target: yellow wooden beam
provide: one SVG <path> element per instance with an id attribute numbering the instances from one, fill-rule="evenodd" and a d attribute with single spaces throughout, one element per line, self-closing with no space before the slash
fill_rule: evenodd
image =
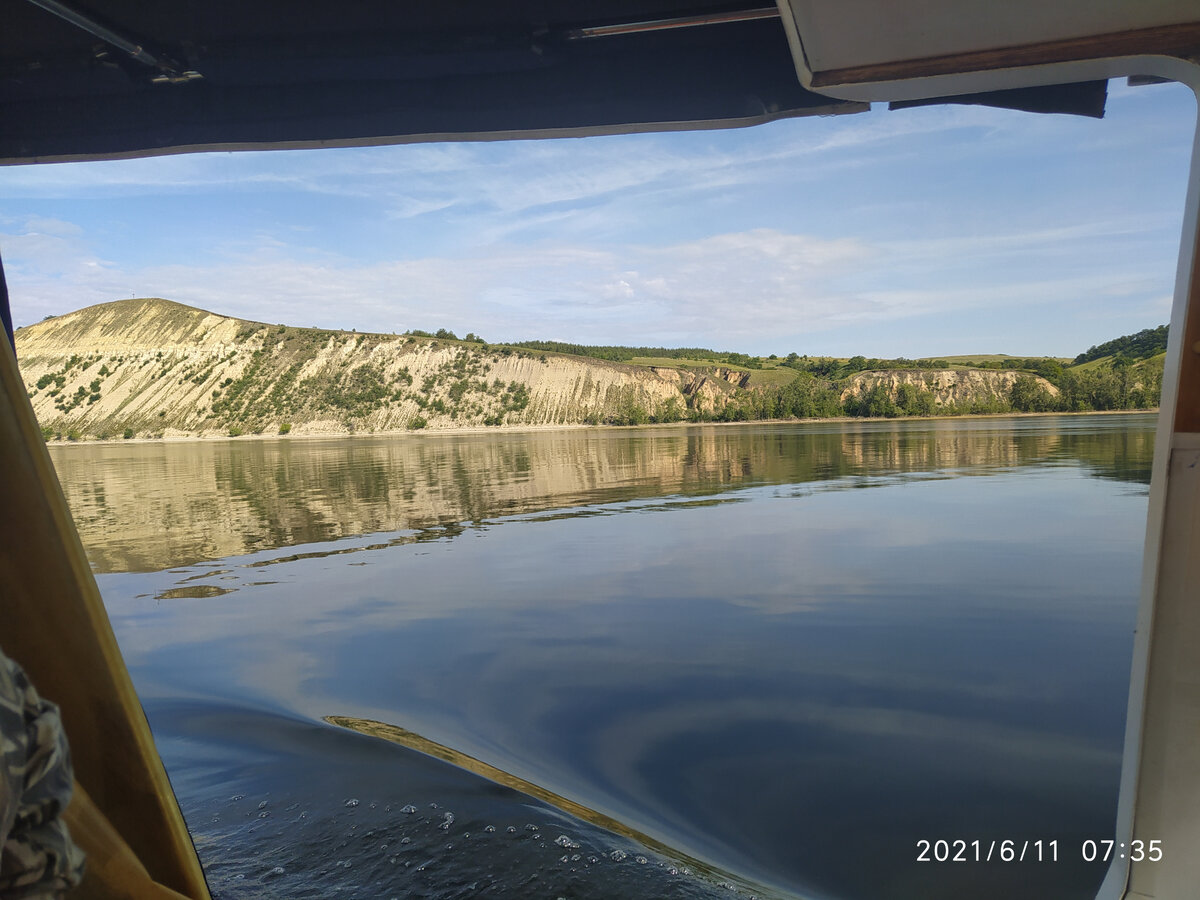
<path id="1" fill-rule="evenodd" d="M 86 786 L 98 809 L 138 857 L 153 880 L 193 900 L 207 900 L 209 894 L 196 854 L 112 631 L 94 579 L 71 518 L 8 341 L 0 337 L 0 528 L 0 646 L 25 669 L 40 695 L 58 705 L 71 748 L 77 780 Z"/>

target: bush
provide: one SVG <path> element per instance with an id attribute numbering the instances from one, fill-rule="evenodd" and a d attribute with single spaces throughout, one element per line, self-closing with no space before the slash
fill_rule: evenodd
<path id="1" fill-rule="evenodd" d="M 234 425 L 229 428 L 228 432 L 228 436 L 233 437 L 237 437 L 241 436 L 245 433 L 242 427 Z"/>
<path id="2" fill-rule="evenodd" d="M 409 430 L 417 430 L 425 428 L 428 423 L 424 417 L 420 416 L 417 416 L 410 420 L 407 426 Z"/>
<path id="3" fill-rule="evenodd" d="M 280 424 L 278 431 L 279 434 L 282 435 L 288 434 L 292 428 L 292 424 L 288 422 Z"/>
<path id="4" fill-rule="evenodd" d="M 131 427 L 127 427 L 123 433 L 123 439 L 127 440 L 132 439 L 135 435 L 135 431 Z"/>

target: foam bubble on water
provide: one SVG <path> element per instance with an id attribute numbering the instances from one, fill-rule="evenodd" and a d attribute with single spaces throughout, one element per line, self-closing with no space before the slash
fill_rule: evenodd
<path id="1" fill-rule="evenodd" d="M 609 853 L 609 857 L 614 861 L 620 862 L 627 858 L 627 853 L 619 849 L 615 849 Z"/>
<path id="2" fill-rule="evenodd" d="M 570 839 L 568 836 L 560 834 L 554 841 L 555 844 L 561 847 L 571 849 L 578 849 L 580 844 Z"/>
<path id="3" fill-rule="evenodd" d="M 405 836 L 400 840 L 400 844 L 405 845 L 411 843 L 411 837 Z"/>
<path id="4" fill-rule="evenodd" d="M 387 850 L 389 846 L 387 843 L 382 843 L 380 849 L 381 852 L 387 851 Z"/>
<path id="5" fill-rule="evenodd" d="M 257 805 L 257 809 L 262 810 L 266 808 L 268 804 L 268 801 L 264 800 Z"/>
<path id="6" fill-rule="evenodd" d="M 506 832 L 511 834 L 516 832 L 517 829 L 513 826 L 512 827 L 511 825 L 506 828 Z"/>
<path id="7" fill-rule="evenodd" d="M 244 794 L 235 794 L 230 798 L 230 802 L 236 802 L 244 799 Z"/>
<path id="8" fill-rule="evenodd" d="M 434 809 L 438 809 L 439 805 L 435 802 L 431 802 L 429 805 L 429 808 Z"/>
<path id="9" fill-rule="evenodd" d="M 485 826 L 484 831 L 486 833 L 496 833 L 496 826 L 488 824 L 490 825 Z"/>
<path id="10" fill-rule="evenodd" d="M 443 814 L 443 821 L 438 826 L 439 829 L 447 832 L 455 820 L 455 815 L 451 812 L 448 811 Z"/>
<path id="11" fill-rule="evenodd" d="M 360 801 L 358 799 L 350 798 L 345 801 L 344 804 L 345 807 L 350 808 L 357 807 Z"/>
<path id="12" fill-rule="evenodd" d="M 525 830 L 530 831 L 537 831 L 539 826 L 529 823 L 524 826 Z"/>
<path id="13" fill-rule="evenodd" d="M 646 857 L 639 855 L 635 857 L 636 862 L 643 865 L 647 863 L 648 861 Z"/>
<path id="14" fill-rule="evenodd" d="M 280 876 L 285 874 L 285 869 L 281 866 L 276 866 L 267 873 L 267 877 L 273 877 Z"/>
<path id="15" fill-rule="evenodd" d="M 373 801 L 369 803 L 369 807 L 370 809 L 374 809 L 377 807 L 377 803 Z"/>
<path id="16" fill-rule="evenodd" d="M 669 867 L 667 870 L 670 875 L 675 876 L 679 875 L 679 870 L 674 867 Z"/>
<path id="17" fill-rule="evenodd" d="M 402 807 L 401 812 L 405 814 L 412 814 L 417 812 L 416 806 L 409 804 Z"/>
<path id="18" fill-rule="evenodd" d="M 569 859 L 568 855 L 564 854 L 560 859 L 559 861 L 562 863 L 566 863 L 570 860 Z"/>
<path id="19" fill-rule="evenodd" d="M 258 814 L 258 819 L 264 819 L 269 817 L 270 813 L 267 811 L 263 811 Z"/>
<path id="20" fill-rule="evenodd" d="M 571 861 L 577 862 L 581 860 L 581 854 L 576 853 L 571 855 Z"/>

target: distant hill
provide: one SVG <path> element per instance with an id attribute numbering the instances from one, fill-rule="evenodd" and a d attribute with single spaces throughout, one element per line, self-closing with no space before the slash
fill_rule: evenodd
<path id="1" fill-rule="evenodd" d="M 80 437 L 169 436 L 262 433 L 333 433 L 497 426 L 649 421 L 650 415 L 682 419 L 690 408 L 707 415 L 718 413 L 744 374 L 716 366 L 705 372 L 650 368 L 435 337 L 400 336 L 300 328 L 239 320 L 156 297 L 101 304 L 18 329 L 16 340 L 21 369 L 39 420 L 49 433 Z"/>
<path id="2" fill-rule="evenodd" d="M 1074 364 L 1080 364 L 1106 357 L 1124 356 L 1130 359 L 1146 359 L 1165 352 L 1167 348 L 1169 325 L 1161 325 L 1156 328 L 1143 330 L 1129 335 L 1125 335 L 1092 347 L 1074 359 Z"/>
<path id="3" fill-rule="evenodd" d="M 1055 359 L 977 360 L 975 366 L 938 361 L 753 357 L 698 349 L 591 347 L 537 342 L 508 346 L 458 339 L 450 332 L 387 335 L 293 327 L 236 319 L 159 298 L 119 300 L 51 318 L 16 331 L 17 354 L 28 392 L 47 439 L 323 434 L 491 428 L 838 416 L 879 416 L 1120 408 L 1157 403 L 1154 360 L 1115 369 L 1101 362 L 1096 372 L 1074 374 Z"/>

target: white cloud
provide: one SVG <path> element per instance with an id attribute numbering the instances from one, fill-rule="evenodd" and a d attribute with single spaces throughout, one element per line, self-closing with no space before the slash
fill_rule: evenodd
<path id="1" fill-rule="evenodd" d="M 129 268 L 90 254 L 86 242 L 65 223 L 62 236 L 31 232 L 2 237 L 18 324 L 94 303 L 131 296 L 161 296 L 226 314 L 264 321 L 384 332 L 448 327 L 460 333 L 473 330 L 492 340 L 557 339 L 588 343 L 707 345 L 761 353 L 808 347 L 805 337 L 934 314 L 948 318 L 990 308 L 1077 303 L 1081 309 L 1093 298 L 1158 306 L 1164 287 L 1151 273 L 1087 270 L 1045 274 L 1017 264 L 1032 248 L 1123 235 L 1122 229 L 1100 225 L 1022 235 L 998 235 L 875 244 L 858 239 L 832 239 L 765 229 L 728 233 L 661 246 L 553 244 L 476 248 L 458 255 L 366 264 L 328 251 L 290 245 L 273 236 L 261 236 L 251 245 L 230 244 L 210 265 L 177 264 Z M 947 278 L 942 260 L 972 255 L 989 261 L 985 272 L 967 265 Z"/>

